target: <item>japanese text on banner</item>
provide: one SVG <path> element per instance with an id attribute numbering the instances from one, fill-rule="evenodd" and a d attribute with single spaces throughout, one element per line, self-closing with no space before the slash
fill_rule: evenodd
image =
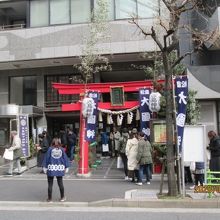
<path id="1" fill-rule="evenodd" d="M 188 96 L 188 80 L 187 76 L 183 76 L 181 77 L 177 77 L 175 81 L 175 93 L 177 105 L 177 115 L 176 119 L 178 134 L 178 144 L 179 150 L 181 153 L 182 149 L 182 142 L 184 130 L 186 115 L 186 108 Z"/>
<path id="2" fill-rule="evenodd" d="M 98 92 L 89 92 L 88 95 L 88 97 L 93 99 L 94 101 L 94 103 L 92 107 L 93 109 L 93 114 L 87 117 L 86 122 L 86 132 L 85 139 L 89 142 L 94 142 L 96 139 L 96 130 L 97 120 L 98 108 Z"/>
<path id="3" fill-rule="evenodd" d="M 140 131 L 142 131 L 149 139 L 150 133 L 150 123 L 151 113 L 149 109 L 149 103 L 150 89 L 147 89 L 143 88 L 139 90 L 139 95 L 140 113 Z"/>

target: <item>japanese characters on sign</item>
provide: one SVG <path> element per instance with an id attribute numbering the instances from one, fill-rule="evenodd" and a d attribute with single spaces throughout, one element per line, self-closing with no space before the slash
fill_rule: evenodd
<path id="1" fill-rule="evenodd" d="M 21 140 L 21 144 L 23 153 L 25 157 L 29 157 L 30 156 L 29 139 L 29 130 L 28 115 L 20 115 L 18 116 L 19 126 L 19 136 Z"/>
<path id="2" fill-rule="evenodd" d="M 90 112 L 92 112 L 92 114 L 87 116 L 86 121 L 86 132 L 85 137 L 86 141 L 91 142 L 95 141 L 96 139 L 96 128 L 97 120 L 98 108 L 97 110 L 98 104 L 98 92 L 88 92 L 88 97 L 93 99 L 94 102 L 93 103 L 90 107 Z"/>
<path id="3" fill-rule="evenodd" d="M 181 153 L 182 147 L 182 142 L 184 130 L 186 115 L 186 108 L 188 96 L 188 80 L 187 76 L 180 76 L 182 77 L 177 77 L 175 81 L 175 93 L 177 105 L 177 115 L 176 120 L 178 132 L 178 144 L 179 150 Z"/>
<path id="4" fill-rule="evenodd" d="M 143 88 L 139 90 L 139 94 L 140 112 L 140 129 L 149 139 L 150 133 L 150 123 L 151 113 L 149 109 L 149 102 L 150 90 L 148 89 Z"/>

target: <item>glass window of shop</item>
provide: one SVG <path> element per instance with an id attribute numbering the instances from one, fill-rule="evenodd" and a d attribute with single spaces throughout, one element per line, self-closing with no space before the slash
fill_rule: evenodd
<path id="1" fill-rule="evenodd" d="M 31 27 L 35 27 L 48 26 L 49 22 L 49 1 L 47 0 L 35 0 L 30 2 L 30 25 Z"/>
<path id="2" fill-rule="evenodd" d="M 65 24 L 70 23 L 70 12 L 69 8 L 70 8 L 69 0 L 50 0 L 50 23 L 51 25 L 60 24 Z"/>
<path id="3" fill-rule="evenodd" d="M 89 0 L 71 0 L 71 23 L 86 23 L 91 21 L 91 1 Z"/>
<path id="4" fill-rule="evenodd" d="M 24 105 L 35 105 L 36 107 L 37 101 L 37 81 L 36 76 L 26 76 L 22 77 L 10 77 L 10 102 L 11 104 Z"/>

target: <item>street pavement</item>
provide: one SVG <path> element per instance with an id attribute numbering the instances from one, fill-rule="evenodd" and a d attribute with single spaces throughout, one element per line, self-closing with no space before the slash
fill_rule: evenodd
<path id="1" fill-rule="evenodd" d="M 151 208 L 158 207 L 168 207 L 179 208 L 177 207 L 196 208 L 220 208 L 220 201 L 218 196 L 211 199 L 207 198 L 207 194 L 195 194 L 187 185 L 187 194 L 192 196 L 191 198 L 187 197 L 183 199 L 158 199 L 157 195 L 159 191 L 160 181 L 160 175 L 154 174 L 150 185 L 144 184 L 141 187 L 131 182 L 124 180 L 123 170 L 116 168 L 116 159 L 106 158 L 101 158 L 101 164 L 96 169 L 92 169 L 91 176 L 87 178 L 79 177 L 77 175 L 77 164 L 73 163 L 68 174 L 64 178 L 65 193 L 67 198 L 64 206 L 92 206 L 99 207 L 99 206 L 124 207 L 147 207 Z M 8 177 L 4 176 L 4 172 L 8 170 L 8 165 L 0 159 L 0 207 L 9 205 L 24 206 L 28 205 L 33 206 L 52 205 L 46 203 L 47 193 L 47 180 L 45 174 L 40 173 L 41 169 L 36 167 L 36 160 L 29 161 L 28 168 L 21 176 L 15 175 L 12 177 Z M 53 199 L 53 206 L 63 206 L 59 201 L 59 191 L 56 181 L 54 182 Z M 164 192 L 166 192 L 167 186 L 167 181 L 165 177 Z"/>

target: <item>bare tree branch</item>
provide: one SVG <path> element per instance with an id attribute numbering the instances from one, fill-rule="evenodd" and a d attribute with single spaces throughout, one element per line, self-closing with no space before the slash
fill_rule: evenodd
<path id="1" fill-rule="evenodd" d="M 179 57 L 174 63 L 174 64 L 171 65 L 171 69 L 175 69 L 173 68 L 180 63 L 185 57 L 190 55 L 197 51 L 199 49 L 194 49 L 190 52 L 188 52 Z"/>
<path id="2" fill-rule="evenodd" d="M 168 53 L 172 52 L 175 48 L 176 50 L 179 44 L 179 40 L 178 39 L 174 39 L 176 40 L 173 40 L 172 44 L 167 47 L 167 49 Z"/>
<path id="3" fill-rule="evenodd" d="M 170 12 L 172 10 L 171 6 L 171 3 L 167 3 L 169 2 L 166 0 L 162 0 L 165 5 Z"/>
<path id="4" fill-rule="evenodd" d="M 160 22 L 159 23 L 161 27 L 163 27 L 166 32 L 168 32 L 169 29 L 167 28 L 160 18 L 159 19 Z"/>
<path id="5" fill-rule="evenodd" d="M 144 31 L 144 30 L 138 23 L 135 19 L 134 16 L 132 19 L 132 23 L 136 25 L 139 30 L 146 36 L 151 36 L 162 52 L 164 48 L 163 47 L 163 46 L 159 40 L 153 26 L 151 28 L 151 32 L 148 32 Z"/>

